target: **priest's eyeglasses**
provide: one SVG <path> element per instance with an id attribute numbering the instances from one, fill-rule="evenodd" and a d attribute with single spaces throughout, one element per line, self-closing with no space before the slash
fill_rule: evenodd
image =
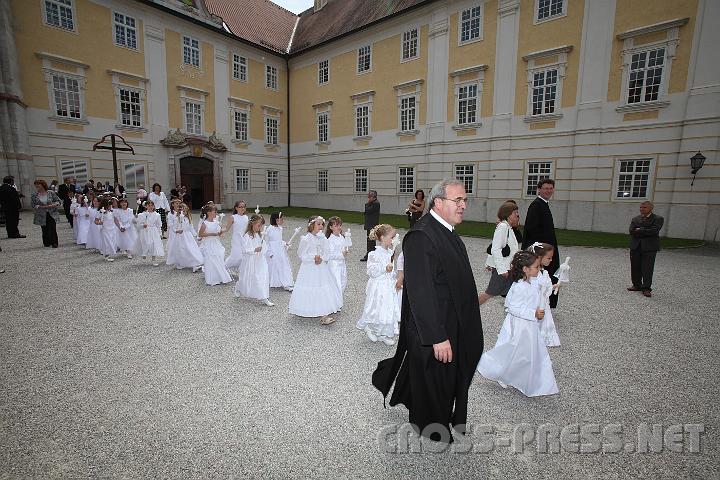
<path id="1" fill-rule="evenodd" d="M 448 200 L 454 202 L 458 207 L 462 204 L 463 204 L 467 207 L 469 203 L 469 198 L 467 197 L 460 197 L 453 199 L 445 197 L 438 197 L 444 200 Z"/>

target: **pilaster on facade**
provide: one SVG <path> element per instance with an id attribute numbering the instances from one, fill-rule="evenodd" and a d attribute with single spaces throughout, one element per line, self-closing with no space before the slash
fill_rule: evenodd
<path id="1" fill-rule="evenodd" d="M 445 141 L 445 127 L 447 120 L 448 65 L 449 61 L 449 12 L 446 4 L 432 11 L 428 34 L 427 85 L 426 89 L 427 101 L 427 109 L 426 132 L 428 145 L 439 144 Z M 430 154 L 429 146 L 425 154 Z"/>
<path id="2" fill-rule="evenodd" d="M 149 81 L 149 90 L 148 115 L 149 125 L 158 126 L 157 132 L 151 132 L 160 135 L 165 133 L 166 127 L 169 123 L 167 83 L 167 71 L 164 28 L 154 25 L 144 21 L 144 37 L 145 67 Z"/>
<path id="3" fill-rule="evenodd" d="M 520 4 L 519 0 L 498 0 L 496 52 L 493 103 L 493 135 L 498 136 L 510 135 L 511 129 L 511 120 L 514 108 L 514 101 L 517 65 L 517 57 L 519 34 L 519 10 Z"/>

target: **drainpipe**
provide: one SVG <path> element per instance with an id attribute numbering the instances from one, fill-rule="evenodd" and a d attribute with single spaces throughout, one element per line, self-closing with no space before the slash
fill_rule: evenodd
<path id="1" fill-rule="evenodd" d="M 290 118 L 290 75 L 289 58 L 286 56 L 286 101 L 287 109 L 286 107 L 287 131 L 287 172 L 288 186 L 287 207 L 291 206 L 291 168 L 290 147 L 291 143 Z"/>

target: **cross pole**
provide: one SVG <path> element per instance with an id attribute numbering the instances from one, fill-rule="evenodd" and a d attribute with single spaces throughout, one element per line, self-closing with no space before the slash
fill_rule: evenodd
<path id="1" fill-rule="evenodd" d="M 133 147 L 128 144 L 122 136 L 114 134 L 107 134 L 100 141 L 94 144 L 92 149 L 93 151 L 100 150 L 111 150 L 112 154 L 114 175 L 114 184 L 119 184 L 118 168 L 117 161 L 117 151 L 128 151 L 135 155 Z M 122 143 L 125 147 L 116 145 L 116 138 L 119 138 Z M 111 146 L 101 145 L 106 142 L 108 137 L 110 137 Z"/>

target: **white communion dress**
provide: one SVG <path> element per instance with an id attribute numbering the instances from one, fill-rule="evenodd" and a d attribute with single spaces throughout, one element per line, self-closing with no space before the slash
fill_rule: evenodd
<path id="1" fill-rule="evenodd" d="M 558 389 L 552 367 L 552 363 L 544 340 L 540 332 L 540 323 L 534 315 L 540 303 L 538 288 L 527 281 L 520 280 L 513 284 L 505 300 L 506 317 L 494 347 L 483 354 L 477 368 L 480 374 L 486 378 L 497 381 L 503 385 L 511 385 L 529 397 L 557 394 Z"/>
<path id="2" fill-rule="evenodd" d="M 138 230 L 138 238 L 136 242 L 134 251 L 136 255 L 155 257 L 160 257 L 164 256 L 164 248 L 161 236 L 162 221 L 159 213 L 155 212 L 146 211 L 141 213 L 133 220 Z"/>
<path id="3" fill-rule="evenodd" d="M 344 293 L 347 286 L 347 268 L 344 252 L 347 252 L 348 244 L 345 236 L 332 234 L 328 237 L 329 251 L 328 264 L 333 275 L 342 292 Z"/>
<path id="4" fill-rule="evenodd" d="M 115 217 L 120 225 L 120 229 L 118 229 L 118 237 L 117 246 L 120 251 L 132 252 L 137 241 L 137 232 L 133 225 L 134 214 L 132 209 L 129 208 L 125 209 L 117 209 L 113 211 Z"/>
<path id="5" fill-rule="evenodd" d="M 101 210 L 99 218 L 102 222 L 101 229 L 102 244 L 101 249 L 101 254 L 108 256 L 116 255 L 117 250 L 117 238 L 118 230 L 115 224 L 113 211 L 108 210 L 103 213 Z"/>
<path id="6" fill-rule="evenodd" d="M 77 234 L 76 243 L 79 245 L 86 244 L 91 221 L 91 215 L 92 211 L 90 207 L 85 206 L 81 206 L 76 209 L 77 214 L 77 218 L 75 228 L 77 230 Z"/>
<path id="7" fill-rule="evenodd" d="M 168 247 L 167 262 L 168 265 L 174 265 L 177 269 L 188 268 L 194 268 L 203 264 L 203 255 L 197 242 L 196 238 L 197 234 L 189 219 L 183 215 L 179 215 L 173 220 L 172 227 L 174 239 L 172 252 Z M 168 220 L 168 233 L 171 229 L 170 222 Z"/>
<path id="8" fill-rule="evenodd" d="M 281 287 L 284 288 L 290 288 L 294 285 L 292 268 L 283 237 L 283 226 L 267 226 L 266 232 L 267 254 L 267 260 L 269 271 L 269 286 L 273 288 Z"/>
<path id="9" fill-rule="evenodd" d="M 231 244 L 231 252 L 229 257 L 225 261 L 225 265 L 227 269 L 236 269 L 240 270 L 241 264 L 244 257 L 242 246 L 242 240 L 243 236 L 246 232 L 249 219 L 247 215 L 232 214 L 233 222 Z"/>
<path id="10" fill-rule="evenodd" d="M 86 245 L 86 249 L 96 249 L 99 251 L 102 247 L 102 243 L 101 226 L 94 223 L 96 218 L 100 218 L 101 214 L 99 210 L 94 208 L 90 208 L 89 213 L 90 217 L 89 218 L 90 224 L 88 230 Z"/>
<path id="11" fill-rule="evenodd" d="M 242 263 L 243 267 L 239 274 L 239 278 L 235 286 L 235 295 L 241 297 L 263 300 L 269 298 L 269 272 L 267 258 L 268 250 L 267 245 L 267 241 L 263 241 L 262 236 L 257 233 L 251 237 L 249 233 L 245 233 L 242 238 L 242 246 L 245 257 Z M 262 248 L 260 252 L 255 251 L 258 247 Z"/>
<path id="12" fill-rule="evenodd" d="M 369 278 L 366 288 L 366 297 L 362 315 L 356 324 L 357 329 L 368 331 L 378 337 L 392 338 L 399 333 L 400 309 L 398 304 L 395 286 L 396 282 L 396 271 L 387 272 L 386 267 L 392 263 L 393 250 L 380 246 L 376 246 L 375 250 L 369 253 L 366 266 L 367 274 Z"/>
<path id="13" fill-rule="evenodd" d="M 225 249 L 218 236 L 205 236 L 202 241 L 200 248 L 203 254 L 204 265 L 203 268 L 206 284 L 211 286 L 223 283 L 230 283 L 232 279 L 225 265 L 224 259 Z M 219 233 L 221 230 L 221 225 L 217 220 L 213 221 L 204 220 L 202 224 L 204 225 L 206 233 Z"/>
<path id="14" fill-rule="evenodd" d="M 327 262 L 328 258 L 328 240 L 321 231 L 316 234 L 308 233 L 301 238 L 298 248 L 298 253 L 301 263 L 289 304 L 289 312 L 294 315 L 305 317 L 322 317 L 339 311 L 343 305 L 343 300 L 341 290 L 331 272 Z M 316 254 L 323 258 L 319 265 L 315 263 Z"/>
<path id="15" fill-rule="evenodd" d="M 549 305 L 549 299 L 552 294 L 553 286 L 549 273 L 543 269 L 537 276 L 531 279 L 531 283 L 538 288 L 541 302 L 541 306 L 544 310 L 545 314 L 543 319 L 540 323 L 540 332 L 545 342 L 548 347 L 555 347 L 560 346 L 560 340 L 555 325 L 551 309 Z"/>

